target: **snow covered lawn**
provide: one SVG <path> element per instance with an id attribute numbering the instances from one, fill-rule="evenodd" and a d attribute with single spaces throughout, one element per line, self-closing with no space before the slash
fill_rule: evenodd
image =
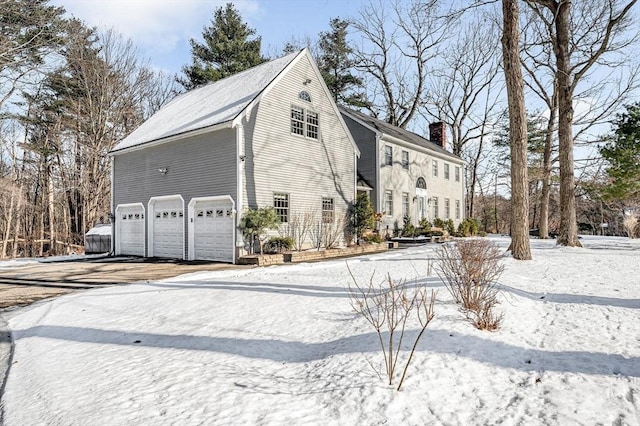
<path id="1" fill-rule="evenodd" d="M 15 353 L 4 396 L 6 425 L 162 425 L 263 425 L 268 424 L 315 425 L 536 424 L 640 425 L 640 242 L 619 238 L 585 237 L 585 249 L 558 248 L 553 241 L 532 240 L 534 261 L 524 262 L 505 259 L 506 269 L 500 281 L 504 290 L 499 309 L 505 314 L 502 328 L 495 333 L 478 331 L 465 321 L 436 275 L 426 276 L 428 257 L 433 257 L 435 245 L 349 259 L 347 264 L 358 278 L 366 282 L 374 271 L 380 280 L 388 271 L 394 279 L 404 278 L 437 290 L 436 316 L 422 340 L 400 393 L 385 384 L 371 366 L 380 366 L 382 357 L 374 330 L 350 308 L 347 287 L 350 279 L 344 260 L 247 270 L 198 273 L 164 281 L 76 293 L 13 312 L 9 322 L 15 338 Z M 495 238 L 502 248 L 509 244 L 506 238 Z M 414 336 L 418 326 L 412 322 L 409 337 Z"/>

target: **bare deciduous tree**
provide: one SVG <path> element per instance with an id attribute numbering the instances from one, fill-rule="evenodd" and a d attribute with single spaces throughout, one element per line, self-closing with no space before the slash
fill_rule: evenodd
<path id="1" fill-rule="evenodd" d="M 502 41 L 503 61 L 509 108 L 509 125 L 511 164 L 511 202 L 512 206 L 511 237 L 510 251 L 515 259 L 524 260 L 532 259 L 529 240 L 528 213 L 529 213 L 528 196 L 527 149 L 527 124 L 523 87 L 523 81 L 519 49 L 519 9 L 517 0 L 502 0 L 503 18 L 503 30 Z"/>

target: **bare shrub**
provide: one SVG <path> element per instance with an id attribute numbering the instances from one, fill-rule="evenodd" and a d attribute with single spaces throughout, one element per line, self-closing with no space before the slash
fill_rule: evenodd
<path id="1" fill-rule="evenodd" d="M 344 234 L 345 228 L 345 223 L 344 219 L 340 218 L 335 218 L 332 222 L 328 223 L 324 223 L 324 226 L 322 230 L 323 238 L 323 243 L 326 249 L 336 248 L 339 242 Z"/>
<path id="2" fill-rule="evenodd" d="M 479 329 L 486 330 L 496 330 L 501 325 L 502 315 L 495 314 L 494 307 L 498 302 L 497 298 L 499 291 L 496 284 L 505 267 L 500 263 L 502 256 L 497 245 L 487 240 L 481 239 L 465 239 L 452 244 L 445 244 L 437 252 L 439 270 L 438 274 L 466 317 Z"/>
<path id="3" fill-rule="evenodd" d="M 281 236 L 291 238 L 293 241 L 293 247 L 297 252 L 302 250 L 308 233 L 313 223 L 313 214 L 310 212 L 297 212 L 290 215 L 289 222 L 281 226 L 280 232 Z"/>
<path id="4" fill-rule="evenodd" d="M 353 283 L 349 285 L 350 303 L 354 310 L 365 318 L 373 327 L 376 331 L 383 354 L 386 375 L 389 386 L 393 383 L 407 323 L 411 313 L 415 310 L 421 328 L 415 339 L 410 353 L 405 363 L 398 385 L 396 389 L 400 391 L 416 348 L 424 332 L 434 316 L 435 293 L 433 289 L 429 295 L 425 288 L 410 290 L 405 281 L 395 282 L 388 273 L 385 280 L 378 284 L 374 283 L 374 273 L 366 284 L 359 284 L 347 264 Z M 383 335 L 384 330 L 389 333 L 387 337 Z"/>
<path id="5" fill-rule="evenodd" d="M 638 219 L 634 214 L 624 216 L 623 225 L 625 229 L 628 234 L 629 238 L 633 239 L 636 238 L 640 238 L 640 223 Z"/>

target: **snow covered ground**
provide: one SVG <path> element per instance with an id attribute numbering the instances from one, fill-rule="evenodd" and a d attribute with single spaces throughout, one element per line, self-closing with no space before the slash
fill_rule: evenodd
<path id="1" fill-rule="evenodd" d="M 357 278 L 365 282 L 374 271 L 381 280 L 388 271 L 394 279 L 404 278 L 437 290 L 436 316 L 421 342 L 400 393 L 380 379 L 372 366 L 379 366 L 382 358 L 374 331 L 350 307 L 347 287 L 350 279 L 344 260 L 236 271 L 197 273 L 160 282 L 79 292 L 10 313 L 9 323 L 15 338 L 15 352 L 4 396 L 6 426 L 45 424 L 66 425 L 213 425 L 392 425 L 459 424 L 640 425 L 640 242 L 619 238 L 584 237 L 584 249 L 556 247 L 554 241 L 532 240 L 534 261 L 521 262 L 505 258 L 506 269 L 500 281 L 504 290 L 499 308 L 504 314 L 504 325 L 496 332 L 478 331 L 462 318 L 436 274 L 425 275 L 435 246 L 425 246 L 346 260 Z M 493 239 L 503 247 L 509 245 L 506 238 Z M 408 337 L 413 337 L 418 327 L 413 322 Z"/>

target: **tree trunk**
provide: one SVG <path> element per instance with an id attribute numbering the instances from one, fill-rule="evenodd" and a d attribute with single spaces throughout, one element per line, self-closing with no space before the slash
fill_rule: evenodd
<path id="1" fill-rule="evenodd" d="M 573 136 L 572 129 L 574 112 L 573 105 L 573 90 L 571 80 L 571 67 L 569 59 L 569 15 L 571 7 L 571 0 L 565 0 L 557 3 L 555 23 L 557 38 L 557 42 L 554 46 L 557 64 L 558 100 L 559 117 L 558 124 L 560 178 L 560 227 L 557 244 L 567 246 L 581 246 L 577 233 L 575 187 L 573 149 Z"/>
<path id="2" fill-rule="evenodd" d="M 503 0 L 503 30 L 502 41 L 504 70 L 507 90 L 509 111 L 510 133 L 511 179 L 511 203 L 512 207 L 511 224 L 511 242 L 510 249 L 514 258 L 521 260 L 530 260 L 531 256 L 528 228 L 529 207 L 528 202 L 527 142 L 527 124 L 524 100 L 523 81 L 519 51 L 519 17 L 518 0 Z"/>
<path id="3" fill-rule="evenodd" d="M 548 227 L 551 181 L 552 165 L 553 137 L 555 125 L 557 108 L 557 85 L 556 83 L 552 97 L 549 120 L 547 124 L 543 157 L 543 170 L 542 185 L 540 205 L 540 214 L 539 237 L 543 239 L 549 238 L 549 231 Z"/>

